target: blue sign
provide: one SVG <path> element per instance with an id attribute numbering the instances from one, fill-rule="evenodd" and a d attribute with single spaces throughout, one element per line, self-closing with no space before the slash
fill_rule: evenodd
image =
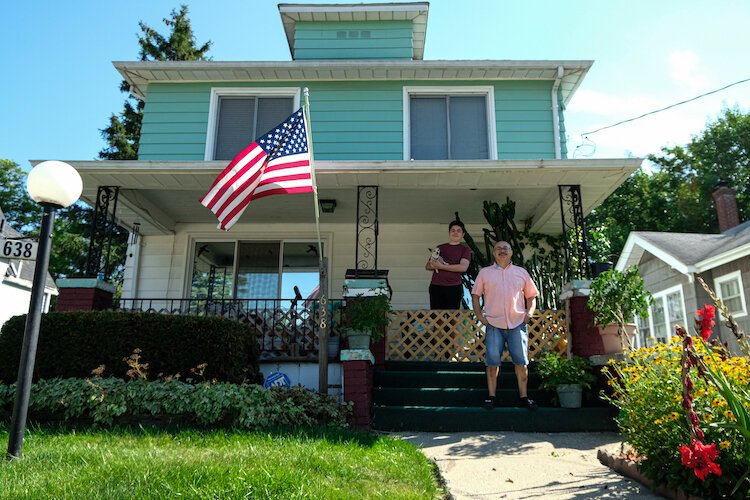
<path id="1" fill-rule="evenodd" d="M 289 377 L 285 374 L 281 372 L 273 372 L 265 378 L 264 386 L 265 388 L 276 387 L 287 387 L 291 386 L 291 381 Z"/>

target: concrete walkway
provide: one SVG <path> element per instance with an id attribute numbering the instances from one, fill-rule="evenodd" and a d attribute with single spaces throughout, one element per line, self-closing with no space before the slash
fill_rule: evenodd
<path id="1" fill-rule="evenodd" d="M 556 434 L 497 432 L 483 433 L 399 433 L 400 438 L 418 445 L 427 457 L 435 460 L 451 494 L 456 499 L 516 499 L 547 498 L 563 499 L 606 498 L 651 499 L 662 498 L 638 483 L 623 477 L 600 464 L 596 456 L 597 449 L 603 447 L 609 450 L 619 450 L 621 437 L 614 433 L 564 433 Z"/>

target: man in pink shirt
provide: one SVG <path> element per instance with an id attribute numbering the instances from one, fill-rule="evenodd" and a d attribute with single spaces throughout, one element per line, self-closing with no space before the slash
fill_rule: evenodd
<path id="1" fill-rule="evenodd" d="M 538 290 L 526 269 L 511 264 L 513 252 L 510 244 L 504 241 L 499 241 L 494 246 L 493 253 L 495 264 L 481 269 L 476 279 L 472 292 L 472 302 L 474 313 L 486 328 L 485 342 L 486 352 L 486 375 L 489 395 L 483 404 L 484 409 L 492 410 L 495 405 L 497 380 L 500 370 L 500 364 L 505 344 L 507 344 L 515 370 L 520 398 L 519 406 L 531 410 L 536 409 L 536 403 L 527 397 L 528 367 L 528 339 L 527 322 L 535 312 Z M 484 313 L 481 307 L 479 299 L 484 296 Z"/>

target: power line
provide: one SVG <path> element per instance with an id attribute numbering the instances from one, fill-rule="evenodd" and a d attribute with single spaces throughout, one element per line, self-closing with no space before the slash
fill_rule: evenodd
<path id="1" fill-rule="evenodd" d="M 636 117 L 620 121 L 611 125 L 599 128 L 589 132 L 585 132 L 580 135 L 584 136 L 590 135 L 606 129 L 612 128 L 625 123 L 631 122 L 650 115 L 661 112 L 698 99 L 721 91 L 736 85 L 750 81 L 750 77 L 742 80 L 732 83 L 720 88 L 694 97 L 656 110 L 645 113 Z"/>

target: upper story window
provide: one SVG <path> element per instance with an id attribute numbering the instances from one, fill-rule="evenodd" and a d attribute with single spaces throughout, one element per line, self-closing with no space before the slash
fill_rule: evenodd
<path id="1" fill-rule="evenodd" d="M 404 158 L 418 160 L 436 160 L 497 159 L 494 105 L 494 89 L 490 87 L 404 87 Z"/>
<path id="2" fill-rule="evenodd" d="M 727 307 L 729 311 L 735 318 L 747 315 L 747 309 L 741 274 L 740 270 L 715 278 L 715 287 L 717 295 Z"/>
<path id="3" fill-rule="evenodd" d="M 272 128 L 280 123 L 299 107 L 299 88 L 289 88 L 256 89 L 251 88 L 213 88 L 211 94 L 208 132 L 205 160 L 231 160 L 243 149 Z"/>

